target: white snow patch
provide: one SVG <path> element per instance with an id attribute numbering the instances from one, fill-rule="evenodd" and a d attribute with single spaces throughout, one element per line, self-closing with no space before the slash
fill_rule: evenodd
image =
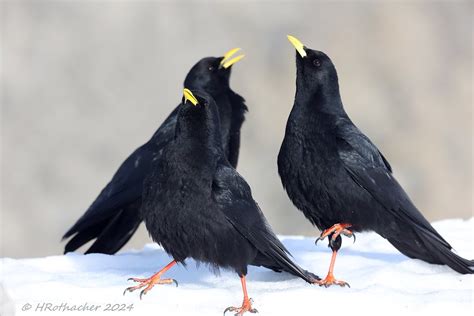
<path id="1" fill-rule="evenodd" d="M 0 287 L 0 315 L 11 315 L 13 308 L 17 315 L 98 315 L 104 313 L 108 303 L 112 308 L 125 307 L 125 311 L 107 312 L 122 315 L 220 315 L 227 306 L 240 306 L 242 298 L 240 282 L 235 272 L 221 271 L 220 275 L 214 275 L 204 264 L 197 268 L 193 261 L 189 260 L 186 267 L 181 266 L 173 267 L 165 276 L 179 280 L 179 287 L 158 285 L 140 300 L 137 292 L 122 295 L 124 289 L 134 283 L 126 281 L 130 277 L 147 277 L 164 266 L 171 260 L 165 252 L 155 244 L 149 244 L 141 250 L 127 251 L 114 256 L 97 254 L 83 255 L 73 253 L 63 256 L 27 259 L 1 258 Z M 263 268 L 250 267 L 247 282 L 248 290 L 260 315 L 371 315 L 455 314 L 473 310 L 474 292 L 473 276 L 459 274 L 444 266 L 432 265 L 403 256 L 385 240 L 374 233 L 360 233 L 354 245 L 350 239 L 345 239 L 336 263 L 335 276 L 350 283 L 351 288 L 323 288 L 311 285 L 286 273 L 276 273 Z M 305 238 L 297 236 L 280 236 L 282 240 L 302 267 L 325 277 L 331 254 L 324 241 L 314 247 L 314 238 Z M 459 220 L 446 220 L 433 224 L 462 257 L 474 258 L 473 240 L 474 218 L 467 221 Z M 78 308 L 87 303 L 88 307 L 95 306 L 95 311 L 77 312 L 64 312 L 65 306 Z M 48 305 L 52 310 L 56 305 L 57 311 L 47 311 Z"/>

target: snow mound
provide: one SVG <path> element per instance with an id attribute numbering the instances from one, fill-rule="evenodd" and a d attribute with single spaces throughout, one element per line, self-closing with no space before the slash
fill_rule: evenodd
<path id="1" fill-rule="evenodd" d="M 140 300 L 138 291 L 122 295 L 125 288 L 133 284 L 126 281 L 130 277 L 148 277 L 172 260 L 157 244 L 149 244 L 139 251 L 127 251 L 113 256 L 98 254 L 83 255 L 74 253 L 62 256 L 27 259 L 1 258 L 0 283 L 0 315 L 33 315 L 40 311 L 40 315 L 97 314 L 116 312 L 123 315 L 221 315 L 225 307 L 241 305 L 242 296 L 239 278 L 235 273 L 221 270 L 220 275 L 216 275 L 203 265 L 199 267 L 190 259 L 186 267 L 174 266 L 165 276 L 177 279 L 180 287 L 169 285 L 158 285 Z M 336 263 L 335 276 L 350 283 L 351 288 L 330 287 L 324 288 L 308 284 L 286 273 L 276 273 L 263 268 L 250 267 L 247 282 L 248 290 L 260 315 L 316 315 L 333 314 L 372 315 L 446 313 L 454 314 L 473 310 L 473 276 L 459 274 L 444 266 L 433 265 L 404 257 L 385 240 L 374 233 L 357 234 L 356 244 L 345 238 Z M 315 247 L 313 238 L 290 236 L 279 236 L 300 265 L 322 277 L 326 274 L 331 254 L 324 242 Z M 474 258 L 473 244 L 474 218 L 467 221 L 459 220 L 447 220 L 435 223 L 435 227 L 455 248 L 459 254 L 467 258 Z"/>

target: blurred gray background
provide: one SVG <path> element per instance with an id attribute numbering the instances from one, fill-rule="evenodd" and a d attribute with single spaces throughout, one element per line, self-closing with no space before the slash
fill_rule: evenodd
<path id="1" fill-rule="evenodd" d="M 238 170 L 252 186 L 254 195 L 277 233 L 316 236 L 317 232 L 292 205 L 283 190 L 277 173 L 276 158 L 293 101 L 295 75 L 294 50 L 285 37 L 292 33 L 310 47 L 322 50 L 332 58 L 338 70 L 342 95 L 347 111 L 359 127 L 375 142 L 390 161 L 397 176 L 418 206 L 431 221 L 447 218 L 467 218 L 472 216 L 472 134 L 473 6 L 469 1 L 407 2 L 300 2 L 217 1 L 213 2 L 93 1 L 1 1 L 1 10 L 1 257 L 27 257 L 61 254 L 64 244 L 59 242 L 62 235 L 86 209 L 129 153 L 147 140 L 180 100 L 184 75 L 200 57 L 221 55 L 230 48 L 242 46 L 247 57 L 234 67 L 231 83 L 234 90 L 245 97 L 250 110 L 243 128 L 241 154 Z M 143 226 L 128 246 L 138 248 L 150 241 Z"/>

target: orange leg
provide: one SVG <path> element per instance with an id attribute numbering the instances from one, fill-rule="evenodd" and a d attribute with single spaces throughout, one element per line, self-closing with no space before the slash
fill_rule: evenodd
<path id="1" fill-rule="evenodd" d="M 340 242 L 336 243 L 336 239 L 341 235 L 348 237 L 354 237 L 354 243 L 355 241 L 355 234 L 348 229 L 353 225 L 346 223 L 340 223 L 334 225 L 328 229 L 324 230 L 319 237 L 315 242 L 316 244 L 319 240 L 323 240 L 327 237 L 331 235 L 330 246 L 333 250 L 331 261 L 328 273 L 325 279 L 315 282 L 321 286 L 328 287 L 335 284 L 343 287 L 346 286 L 350 287 L 350 285 L 344 281 L 335 279 L 333 272 L 337 254 L 337 252 L 340 246 Z M 337 246 L 334 245 L 335 242 Z"/>
<path id="2" fill-rule="evenodd" d="M 246 285 L 246 281 L 245 276 L 241 276 L 241 282 L 244 296 L 242 306 L 240 307 L 229 307 L 224 310 L 224 316 L 227 311 L 236 312 L 235 316 L 239 316 L 244 314 L 246 312 L 255 313 L 259 312 L 254 308 L 251 307 L 252 299 L 249 299 L 247 292 Z"/>
<path id="3" fill-rule="evenodd" d="M 132 292 L 138 289 L 145 287 L 140 293 L 140 299 L 142 299 L 142 296 L 152 289 L 155 284 L 168 284 L 175 283 L 178 287 L 178 282 L 174 279 L 168 278 L 170 279 L 161 279 L 162 274 L 163 274 L 173 266 L 177 263 L 174 260 L 171 262 L 161 270 L 150 277 L 145 279 L 131 278 L 127 279 L 132 281 L 140 283 L 136 286 L 126 288 L 123 294 L 125 295 L 126 292 Z"/>
<path id="4" fill-rule="evenodd" d="M 334 284 L 339 285 L 342 287 L 346 286 L 350 287 L 350 286 L 347 282 L 340 280 L 335 279 L 334 274 L 333 274 L 335 262 L 337 254 L 337 251 L 333 251 L 333 252 L 329 269 L 328 273 L 325 279 L 316 282 L 318 285 L 328 287 Z"/>

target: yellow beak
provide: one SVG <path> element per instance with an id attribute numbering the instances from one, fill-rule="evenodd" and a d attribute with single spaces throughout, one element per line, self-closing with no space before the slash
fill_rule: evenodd
<path id="1" fill-rule="evenodd" d="M 185 102 L 183 103 L 186 103 L 186 101 L 190 101 L 195 107 L 198 103 L 198 100 L 196 98 L 190 90 L 186 88 L 184 88 L 183 93 L 184 99 L 185 97 Z"/>
<path id="2" fill-rule="evenodd" d="M 224 54 L 224 56 L 220 63 L 220 67 L 222 67 L 226 69 L 228 68 L 246 56 L 244 55 L 239 55 L 233 58 L 231 58 L 236 52 L 240 50 L 240 48 L 233 48 Z"/>
<path id="3" fill-rule="evenodd" d="M 303 59 L 305 57 L 307 56 L 305 49 L 304 51 L 304 46 L 301 42 L 301 41 L 294 37 L 290 35 L 287 35 L 287 37 L 290 42 L 295 48 Z"/>

